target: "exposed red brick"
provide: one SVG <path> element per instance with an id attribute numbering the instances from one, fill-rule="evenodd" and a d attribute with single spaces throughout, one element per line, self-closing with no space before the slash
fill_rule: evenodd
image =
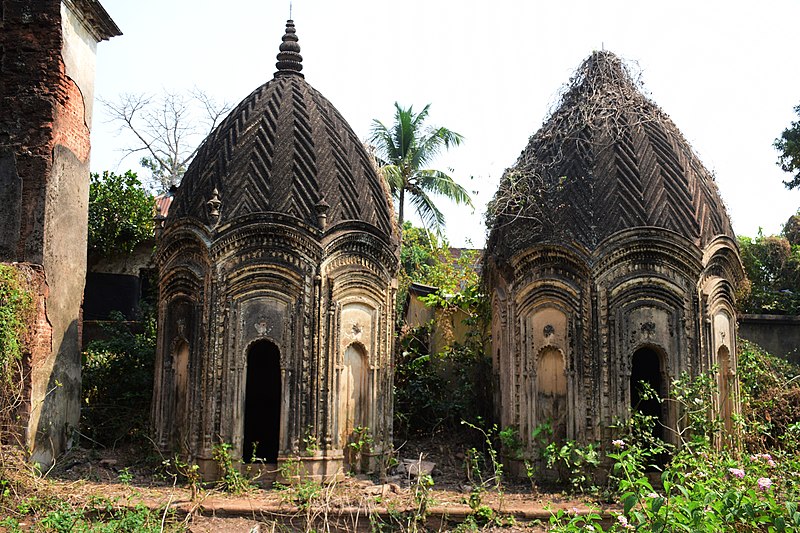
<path id="1" fill-rule="evenodd" d="M 4 51 L 0 69 L 0 147 L 10 147 L 15 154 L 18 173 L 23 180 L 21 228 L 15 257 L 4 257 L 0 260 L 41 262 L 43 241 L 35 235 L 42 230 L 41 212 L 47 178 L 50 174 L 55 137 L 53 133 L 59 101 L 66 108 L 71 80 L 65 79 L 63 60 L 61 54 L 63 40 L 61 26 L 60 0 L 1 0 L 4 17 L 3 30 L 0 34 L 0 47 Z"/>

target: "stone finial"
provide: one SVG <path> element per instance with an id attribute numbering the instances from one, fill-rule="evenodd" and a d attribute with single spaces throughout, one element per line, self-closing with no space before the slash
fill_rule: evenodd
<path id="1" fill-rule="evenodd" d="M 162 210 L 160 205 L 156 204 L 156 213 L 153 218 L 154 224 L 154 232 L 156 240 L 160 239 L 162 233 L 163 233 L 166 217 L 162 214 Z"/>
<path id="2" fill-rule="evenodd" d="M 218 223 L 220 216 L 220 212 L 219 210 L 222 203 L 217 188 L 214 188 L 212 192 L 211 198 L 207 202 L 209 222 L 213 227 Z"/>
<path id="3" fill-rule="evenodd" d="M 301 73 L 302 67 L 302 58 L 293 20 L 289 19 L 286 24 L 286 31 L 283 37 L 277 56 L 276 68 L 278 69 L 274 76 L 285 75 L 298 75 L 304 77 Z"/>
<path id="4" fill-rule="evenodd" d="M 323 231 L 326 229 L 327 221 L 327 214 L 331 206 L 325 202 L 323 197 L 315 206 L 317 216 L 317 220 L 319 228 Z"/>

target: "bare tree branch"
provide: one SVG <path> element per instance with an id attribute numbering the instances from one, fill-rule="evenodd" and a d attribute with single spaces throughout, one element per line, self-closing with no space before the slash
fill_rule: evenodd
<path id="1" fill-rule="evenodd" d="M 118 123 L 121 131 L 133 134 L 131 146 L 122 150 L 124 154 L 123 159 L 132 154 L 142 153 L 141 165 L 151 171 L 150 184 L 158 190 L 164 191 L 179 183 L 202 142 L 233 107 L 227 102 L 218 103 L 213 97 L 195 87 L 187 93 L 177 93 L 165 92 L 159 96 L 140 94 L 121 94 L 117 100 L 98 99 L 110 114 L 110 122 Z"/>

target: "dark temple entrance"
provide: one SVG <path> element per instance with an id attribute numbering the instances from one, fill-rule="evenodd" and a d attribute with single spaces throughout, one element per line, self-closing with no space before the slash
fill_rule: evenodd
<path id="1" fill-rule="evenodd" d="M 631 398 L 631 407 L 646 415 L 655 417 L 658 421 L 653 429 L 653 435 L 663 440 L 665 419 L 662 408 L 662 404 L 655 398 L 643 398 L 643 392 L 641 382 L 647 383 L 656 393 L 659 398 L 663 398 L 665 394 L 661 365 L 661 358 L 657 352 L 650 348 L 641 348 L 634 353 L 632 358 L 630 390 Z"/>
<path id="2" fill-rule="evenodd" d="M 269 341 L 263 340 L 253 344 L 248 351 L 246 388 L 244 418 L 244 432 L 242 460 L 249 463 L 255 458 L 268 463 L 276 463 L 278 458 L 280 427 L 281 393 L 280 353 L 278 347 Z"/>

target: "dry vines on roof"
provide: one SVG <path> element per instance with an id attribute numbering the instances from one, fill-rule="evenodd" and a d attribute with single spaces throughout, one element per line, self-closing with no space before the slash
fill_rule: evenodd
<path id="1" fill-rule="evenodd" d="M 554 106 L 540 131 L 533 135 L 512 169 L 506 170 L 494 199 L 489 206 L 487 217 L 487 227 L 503 226 L 517 219 L 531 220 L 534 230 L 551 226 L 557 218 L 557 213 L 565 208 L 566 199 L 552 199 L 563 191 L 566 178 L 562 167 L 576 151 L 582 161 L 590 161 L 593 154 L 604 147 L 594 146 L 593 139 L 598 134 L 597 127 L 606 131 L 609 146 L 622 127 L 631 126 L 627 118 L 631 115 L 649 119 L 647 111 L 655 106 L 641 93 L 640 74 L 633 75 L 631 69 L 611 52 L 595 52 L 576 70 Z"/>
<path id="2" fill-rule="evenodd" d="M 564 242 L 576 241 L 590 248 L 621 225 L 615 210 L 626 208 L 613 199 L 622 189 L 635 203 L 633 210 L 626 213 L 634 225 L 651 225 L 654 217 L 645 199 L 647 192 L 661 182 L 657 179 L 651 183 L 651 176 L 669 175 L 681 191 L 680 202 L 689 194 L 687 173 L 698 174 L 704 185 L 705 202 L 712 203 L 715 211 L 724 211 L 713 184 L 681 134 L 666 114 L 643 94 L 639 74 L 612 53 L 603 51 L 592 54 L 575 72 L 544 126 L 533 136 L 513 167 L 505 172 L 496 195 L 488 207 L 487 225 L 492 231 L 488 246 L 512 252 L 532 243 L 553 240 Z M 692 209 L 686 208 L 685 203 L 679 205 L 680 215 L 667 223 L 696 229 Z M 638 160 L 639 151 L 644 144 L 648 154 L 658 153 L 657 159 Z M 725 223 L 720 218 L 711 224 L 713 232 L 724 233 Z"/>

